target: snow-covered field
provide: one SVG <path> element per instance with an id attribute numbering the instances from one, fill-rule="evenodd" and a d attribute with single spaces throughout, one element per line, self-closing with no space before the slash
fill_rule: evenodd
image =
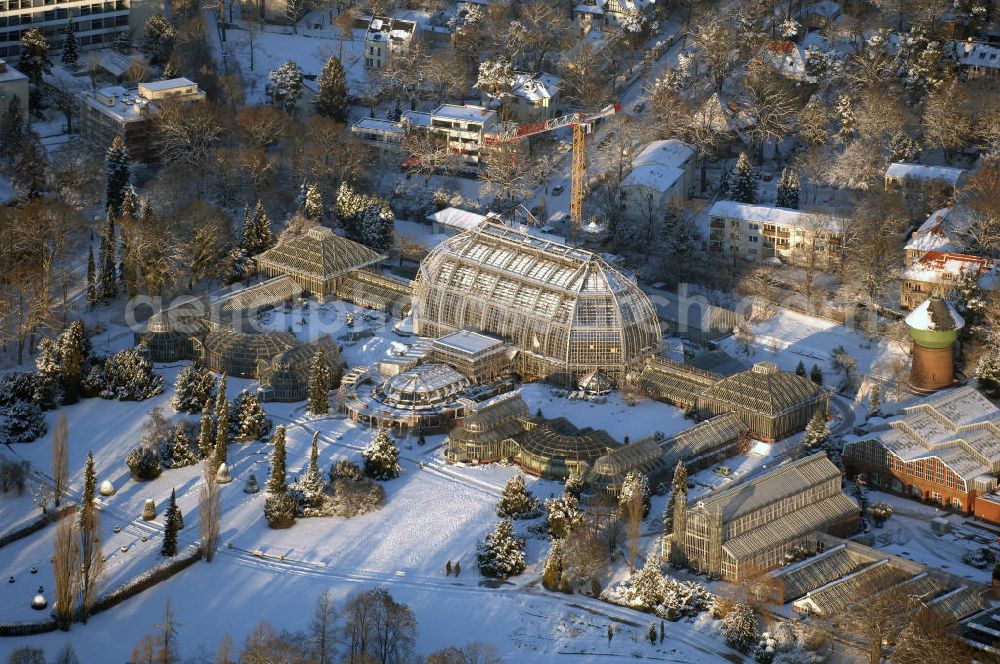
<path id="1" fill-rule="evenodd" d="M 185 655 L 214 650 L 224 631 L 239 645 L 257 622 L 265 618 L 277 629 L 306 629 L 315 595 L 329 587 L 339 599 L 354 591 L 382 584 L 414 610 L 419 624 L 418 651 L 425 655 L 441 647 L 481 640 L 495 644 L 507 662 L 544 662 L 563 652 L 598 662 L 611 655 L 634 655 L 683 662 L 718 662 L 725 649 L 714 635 L 703 634 L 691 623 L 668 624 L 668 641 L 653 647 L 644 639 L 649 616 L 584 597 L 549 594 L 536 586 L 546 543 L 535 535 L 527 538 L 528 571 L 499 588 L 482 587 L 474 565 L 476 544 L 496 525 L 495 504 L 505 482 L 517 472 L 516 467 L 448 465 L 443 461 L 443 436 L 431 436 L 423 447 L 411 437 L 400 440 L 404 475 L 385 484 L 386 502 L 382 509 L 360 517 L 300 519 L 290 530 L 269 530 L 263 517 L 264 493 L 246 494 L 241 490 L 252 472 L 262 486 L 269 474 L 270 445 L 260 442 L 230 445 L 228 461 L 234 481 L 222 489 L 223 515 L 220 553 L 212 564 L 202 563 L 65 633 L 0 640 L 0 657 L 21 644 L 41 645 L 51 654 L 69 638 L 85 662 L 124 661 L 139 637 L 158 622 L 168 598 L 179 620 Z M 162 512 L 173 488 L 186 521 L 179 540 L 183 546 L 197 540 L 199 466 L 167 470 L 155 481 L 133 482 L 122 458 L 139 441 L 149 412 L 158 407 L 171 416 L 172 386 L 182 363 L 157 367 L 165 375 L 166 393 L 142 403 L 91 399 L 45 414 L 51 430 L 60 412 L 68 417 L 72 494 L 78 496 L 86 454 L 93 450 L 98 480 L 111 480 L 118 492 L 102 500 L 101 517 L 108 568 L 103 587 L 111 588 L 161 560 Z M 677 409 L 645 399 L 630 407 L 616 394 L 603 403 L 569 400 L 549 385 L 526 385 L 524 395 L 532 411 L 541 408 L 547 417 L 565 416 L 576 425 L 605 428 L 617 439 L 680 431 L 691 424 Z M 301 338 L 342 334 L 347 311 L 355 313 L 355 327 L 372 326 L 375 336 L 344 344 L 348 365 L 370 365 L 413 339 L 394 335 L 390 322 L 352 305 L 337 303 L 271 311 L 263 317 L 264 328 L 290 330 Z M 305 469 L 313 431 L 319 432 L 319 460 L 324 471 L 339 458 L 360 459 L 360 449 L 371 437 L 370 430 L 338 416 L 314 417 L 304 414 L 304 404 L 264 404 L 274 423 L 288 426 L 287 465 L 290 481 Z M 51 549 L 55 527 L 50 527 L 0 550 L 0 578 L 15 577 L 15 583 L 0 584 L 0 622 L 32 621 L 41 617 L 28 604 L 40 585 L 52 601 Z M 30 461 L 37 471 L 48 472 L 51 435 L 35 441 L 0 452 Z M 29 495 L 0 498 L 0 520 L 10 525 L 38 512 Z M 130 343 L 130 333 L 114 326 L 94 343 L 103 353 Z M 561 493 L 561 484 L 527 476 L 528 488 L 542 498 Z M 149 523 L 139 518 L 146 498 L 155 499 L 159 518 Z M 255 386 L 254 381 L 229 378 L 228 397 Z M 443 568 L 447 561 L 462 561 L 461 578 L 444 577 Z M 613 623 L 617 632 L 609 647 L 606 628 Z M 757 467 L 757 456 L 733 462 Z M 656 535 L 650 531 L 645 543 L 652 546 Z M 517 523 L 523 535 L 528 524 Z"/>

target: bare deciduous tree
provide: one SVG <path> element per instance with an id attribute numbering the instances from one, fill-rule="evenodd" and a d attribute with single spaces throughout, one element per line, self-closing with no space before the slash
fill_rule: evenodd
<path id="1" fill-rule="evenodd" d="M 212 562 L 217 549 L 220 531 L 221 513 L 221 504 L 217 479 L 214 470 L 215 464 L 207 459 L 203 466 L 203 482 L 199 491 L 199 529 L 202 541 L 202 554 L 207 562 Z"/>
<path id="2" fill-rule="evenodd" d="M 323 592 L 317 597 L 316 604 L 310 628 L 310 637 L 316 664 L 330 664 L 333 660 L 335 645 L 335 630 L 337 615 L 331 592 L 328 590 Z"/>
<path id="3" fill-rule="evenodd" d="M 80 573 L 80 560 L 79 541 L 76 524 L 72 515 L 65 515 L 56 525 L 52 563 L 54 576 L 55 590 L 53 613 L 62 630 L 68 630 L 72 619 L 76 599 L 79 593 Z"/>

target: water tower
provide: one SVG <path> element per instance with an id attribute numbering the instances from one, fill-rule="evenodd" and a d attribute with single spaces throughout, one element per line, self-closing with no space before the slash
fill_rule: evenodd
<path id="1" fill-rule="evenodd" d="M 931 297 L 916 308 L 905 319 L 913 343 L 910 382 L 913 388 L 920 391 L 935 391 L 952 385 L 954 378 L 954 345 L 956 341 L 958 330 L 964 326 L 964 320 L 950 304 L 939 297 Z"/>

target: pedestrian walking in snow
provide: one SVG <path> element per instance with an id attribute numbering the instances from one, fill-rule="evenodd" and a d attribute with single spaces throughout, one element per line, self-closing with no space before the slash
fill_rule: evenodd
<path id="1" fill-rule="evenodd" d="M 460 561 L 456 561 L 455 565 L 454 566 L 454 573 L 457 578 L 460 575 L 461 571 Z"/>
<path id="2" fill-rule="evenodd" d="M 450 576 L 452 572 L 452 565 L 450 559 L 447 563 L 446 568 L 446 576 Z"/>

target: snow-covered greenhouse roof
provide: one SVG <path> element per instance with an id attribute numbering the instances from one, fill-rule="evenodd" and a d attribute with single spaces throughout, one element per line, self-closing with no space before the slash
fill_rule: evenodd
<path id="1" fill-rule="evenodd" d="M 348 272 L 379 263 L 386 257 L 361 244 L 336 235 L 329 228 L 318 226 L 310 229 L 303 235 L 281 243 L 257 256 L 256 260 L 261 267 L 268 267 L 286 274 L 299 275 L 319 280 L 328 280 Z"/>
<path id="2" fill-rule="evenodd" d="M 373 393 L 379 402 L 395 408 L 408 409 L 423 408 L 451 401 L 464 390 L 470 386 L 470 381 L 463 375 L 448 365 L 433 363 L 428 363 L 400 373 L 387 379 Z"/>
<path id="3" fill-rule="evenodd" d="M 840 471 L 827 457 L 824 453 L 817 453 L 783 465 L 752 480 L 718 493 L 699 501 L 698 505 L 710 511 L 719 511 L 722 515 L 723 521 L 727 522 L 785 498 L 805 491 L 812 487 L 834 478 L 840 478 Z"/>
<path id="4" fill-rule="evenodd" d="M 473 329 L 514 342 L 520 349 L 552 368 L 580 375 L 600 367 L 616 377 L 657 351 L 663 343 L 658 320 L 651 302 L 632 280 L 594 253 L 515 230 L 491 216 L 472 229 L 441 242 L 423 261 L 414 284 L 414 329 L 420 335 L 437 337 L 462 329 Z"/>
<path id="5" fill-rule="evenodd" d="M 642 391 L 671 401 L 694 404 L 698 395 L 707 388 L 719 381 L 722 377 L 717 374 L 685 364 L 670 361 L 663 358 L 654 358 L 647 363 L 636 379 L 636 385 Z"/>
<path id="6" fill-rule="evenodd" d="M 762 361 L 757 363 L 749 370 L 724 378 L 703 392 L 702 396 L 707 399 L 770 416 L 778 416 L 797 409 L 822 397 L 822 389 L 806 377 L 781 370 L 771 361 Z"/>
<path id="7" fill-rule="evenodd" d="M 466 416 L 459 427 L 452 431 L 450 437 L 457 442 L 470 442 L 479 443 L 517 438 L 523 431 L 522 421 L 528 417 L 529 410 L 527 405 L 521 397 L 519 390 L 503 394 L 476 405 L 473 411 Z"/>
<path id="8" fill-rule="evenodd" d="M 272 307 L 282 303 L 290 301 L 302 294 L 303 290 L 301 286 L 289 276 L 283 275 L 259 283 L 227 296 L 221 301 L 220 308 L 221 312 L 227 314 L 250 309 L 258 309 Z"/>
<path id="9" fill-rule="evenodd" d="M 520 437 L 519 442 L 522 452 L 541 458 L 559 458 L 574 462 L 592 462 L 620 444 L 613 439 L 604 430 L 578 429 L 563 417 L 552 420 L 544 420 L 535 424 Z"/>
<path id="10" fill-rule="evenodd" d="M 796 599 L 826 584 L 857 571 L 872 561 L 842 544 L 788 567 L 780 569 L 771 574 L 773 579 L 779 583 L 785 602 Z"/>

